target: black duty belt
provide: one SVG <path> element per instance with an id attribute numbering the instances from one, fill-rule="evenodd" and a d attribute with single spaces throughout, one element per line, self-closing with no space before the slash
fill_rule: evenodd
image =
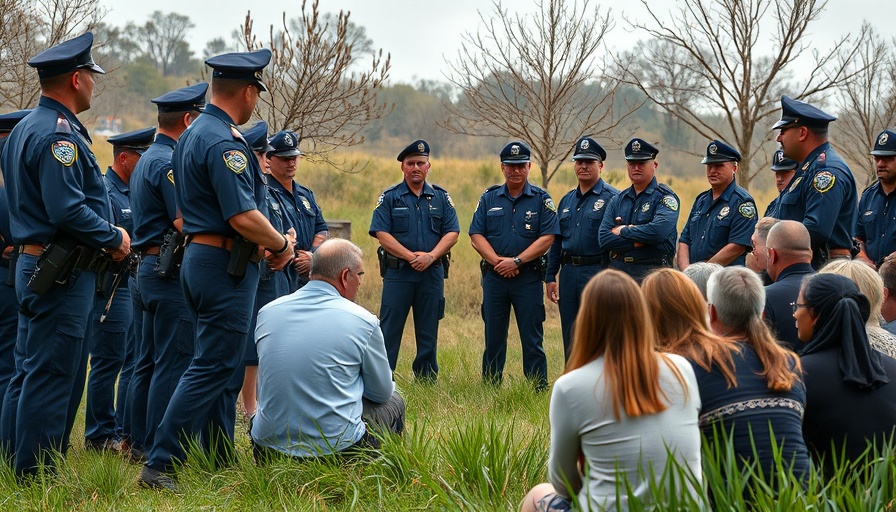
<path id="1" fill-rule="evenodd" d="M 630 265 L 668 265 L 669 263 L 665 258 L 653 258 L 637 259 L 633 257 L 624 256 L 620 253 L 612 252 L 610 254 L 611 259 Z"/>
<path id="2" fill-rule="evenodd" d="M 562 260 L 563 264 L 578 266 L 600 264 L 604 257 L 600 255 L 588 255 L 582 256 L 566 254 L 563 254 Z"/>

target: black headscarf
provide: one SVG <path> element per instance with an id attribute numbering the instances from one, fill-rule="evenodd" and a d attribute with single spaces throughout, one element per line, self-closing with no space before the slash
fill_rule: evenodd
<path id="1" fill-rule="evenodd" d="M 882 366 L 879 354 L 870 347 L 865 324 L 870 314 L 870 302 L 859 290 L 856 284 L 845 276 L 834 274 L 817 274 L 807 280 L 803 290 L 804 301 L 818 316 L 811 339 L 800 351 L 801 356 L 824 350 L 839 347 L 839 365 L 844 381 L 853 383 L 861 389 L 874 389 L 888 383 L 889 379 Z"/>

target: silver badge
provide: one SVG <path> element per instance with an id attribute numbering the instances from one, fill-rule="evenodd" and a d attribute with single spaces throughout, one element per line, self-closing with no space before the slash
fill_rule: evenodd
<path id="1" fill-rule="evenodd" d="M 724 206 L 720 211 L 718 215 L 718 219 L 721 220 L 727 216 L 730 212 L 730 210 L 729 206 Z"/>
<path id="2" fill-rule="evenodd" d="M 598 199 L 593 205 L 593 211 L 597 211 L 603 208 L 606 202 L 602 199 Z"/>
<path id="3" fill-rule="evenodd" d="M 519 155 L 520 149 L 520 147 L 516 145 L 512 145 L 510 151 L 511 155 Z"/>
<path id="4" fill-rule="evenodd" d="M 650 203 L 644 203 L 641 208 L 641 212 L 643 212 L 645 213 L 649 211 L 650 207 Z"/>
<path id="5" fill-rule="evenodd" d="M 291 136 L 288 133 L 284 135 L 284 142 L 287 146 L 291 146 L 293 145 L 293 141 Z"/>
<path id="6" fill-rule="evenodd" d="M 716 144 L 711 144 L 708 148 L 709 153 L 713 155 L 714 155 L 717 153 L 717 149 L 718 149 Z"/>
<path id="7" fill-rule="evenodd" d="M 418 143 L 417 148 L 420 153 L 426 152 L 425 151 L 425 145 L 421 142 L 422 143 Z"/>
<path id="8" fill-rule="evenodd" d="M 310 203 L 308 199 L 303 197 L 301 199 L 303 205 L 308 211 L 312 211 L 312 208 Z"/>
<path id="9" fill-rule="evenodd" d="M 582 149 L 585 150 L 589 148 L 589 142 L 587 139 L 583 139 L 580 145 L 581 150 Z"/>
<path id="10" fill-rule="evenodd" d="M 878 142 L 878 145 L 883 146 L 887 144 L 888 140 L 888 133 L 885 132 L 880 135 Z"/>
<path id="11" fill-rule="evenodd" d="M 641 148 L 640 142 L 637 140 L 636 140 L 632 142 L 631 148 L 633 152 L 639 152 Z"/>

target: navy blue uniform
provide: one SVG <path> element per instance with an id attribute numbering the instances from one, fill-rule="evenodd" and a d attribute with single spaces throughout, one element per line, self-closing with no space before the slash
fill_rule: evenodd
<path id="1" fill-rule="evenodd" d="M 858 219 L 855 231 L 855 237 L 864 243 L 865 251 L 869 259 L 879 268 L 886 256 L 896 251 L 896 191 L 886 195 L 877 180 L 862 193 L 858 208 Z"/>
<path id="2" fill-rule="evenodd" d="M 16 343 L 18 320 L 18 306 L 13 282 L 8 281 L 9 267 L 11 262 L 9 258 L 0 255 L 0 417 L 2 418 L 3 399 L 8 385 L 15 372 L 15 359 L 14 355 Z M 2 237 L 0 253 L 1 254 L 14 245 L 9 225 L 9 209 L 5 185 L 0 185 L 0 237 Z M 0 142 L 0 155 L 2 153 L 6 140 L 4 137 Z"/>
<path id="3" fill-rule="evenodd" d="M 315 235 L 328 231 L 328 227 L 313 193 L 310 189 L 293 182 L 291 191 L 287 191 L 277 180 L 269 177 L 269 189 L 284 209 L 284 214 L 290 226 L 294 228 L 296 233 L 295 250 L 312 251 Z M 289 280 L 289 292 L 295 291 L 308 282 L 306 277 L 299 276 L 297 270 L 291 266 L 284 271 Z"/>
<path id="4" fill-rule="evenodd" d="M 96 273 L 86 269 L 75 269 L 66 284 L 54 286 L 42 296 L 32 292 L 26 285 L 34 272 L 38 256 L 20 253 L 17 263 L 16 290 L 20 308 L 17 348 L 17 372 L 6 394 L 2 413 L 15 415 L 15 422 L 3 420 L 3 424 L 15 424 L 15 433 L 5 432 L 1 436 L 15 447 L 15 471 L 20 474 L 33 473 L 45 449 L 65 452 L 84 386 L 87 352 L 84 337 L 96 287 Z M 11 233 L 15 244 L 48 244 L 60 229 L 75 237 L 79 242 L 93 249 L 119 248 L 123 234 L 111 224 L 112 214 L 101 171 L 90 148 L 91 140 L 86 130 L 71 111 L 55 100 L 42 96 L 38 107 L 12 131 L 0 161 L 8 191 Z"/>
<path id="5" fill-rule="evenodd" d="M 618 190 L 601 179 L 584 195 L 577 187 L 565 195 L 558 204 L 560 235 L 556 238 L 548 253 L 545 282 L 555 282 L 560 268 L 559 297 L 558 303 L 561 320 L 563 342 L 567 358 L 571 347 L 572 327 L 578 312 L 581 294 L 588 281 L 598 272 L 607 266 L 609 255 L 599 244 L 598 235 L 600 226 L 610 200 L 618 194 Z"/>
<path id="6" fill-rule="evenodd" d="M 132 451 L 147 452 L 153 445 L 156 430 L 161 421 L 178 381 L 188 366 L 194 352 L 195 336 L 195 314 L 188 306 L 180 282 L 178 273 L 166 278 L 159 276 L 156 268 L 159 262 L 158 250 L 168 229 L 172 229 L 176 214 L 174 176 L 171 161 L 176 141 L 170 137 L 160 133 L 138 163 L 131 178 L 131 200 L 134 229 L 134 246 L 142 254 L 136 282 L 131 284 L 136 324 L 140 325 L 134 371 L 128 395 Z"/>
<path id="7" fill-rule="evenodd" d="M 830 249 L 848 250 L 852 248 L 852 238 L 855 228 L 857 216 L 857 191 L 853 175 L 846 164 L 826 141 L 811 152 L 800 166 L 801 173 L 781 195 L 778 204 L 777 218 L 781 220 L 792 220 L 803 223 L 810 233 L 813 251 L 813 266 L 817 267 L 825 262 L 821 252 Z"/>
<path id="8" fill-rule="evenodd" d="M 186 459 L 182 445 L 190 435 L 198 435 L 205 450 L 216 448 L 218 457 L 226 457 L 232 445 L 236 413 L 236 398 L 241 386 L 246 337 L 253 309 L 258 281 L 258 265 L 250 262 L 243 277 L 236 277 L 226 273 L 231 253 L 224 248 L 189 242 L 186 249 L 181 270 L 181 280 L 189 307 L 193 309 L 197 319 L 197 339 L 195 355 L 176 388 L 155 437 L 147 466 L 158 471 L 170 471 L 174 462 Z M 235 215 L 256 209 L 264 202 L 264 184 L 257 160 L 228 115 L 216 105 L 209 104 L 199 118 L 181 135 L 172 158 L 177 204 L 183 216 L 183 232 L 188 235 L 203 233 L 233 237 L 237 234 L 227 220 Z"/>
<path id="9" fill-rule="evenodd" d="M 482 369 L 483 377 L 495 381 L 502 379 L 506 356 L 506 347 L 511 306 L 513 307 L 522 344 L 524 375 L 535 382 L 538 389 L 547 386 L 547 365 L 543 345 L 543 323 L 545 316 L 543 285 L 543 273 L 539 260 L 521 265 L 518 276 L 506 279 L 489 267 L 482 278 L 483 296 L 482 314 L 485 325 L 485 346 Z M 483 235 L 498 255 L 504 257 L 516 257 L 541 236 L 561 234 L 555 206 L 547 192 L 527 182 L 520 196 L 513 198 L 508 194 L 506 185 L 495 185 L 486 190 L 480 199 L 473 216 L 469 233 Z"/>
<path id="10" fill-rule="evenodd" d="M 438 372 L 437 353 L 438 323 L 444 316 L 445 305 L 444 290 L 445 269 L 438 259 L 423 272 L 416 271 L 408 262 L 401 260 L 396 268 L 387 268 L 383 281 L 380 316 L 389 362 L 393 372 L 396 367 L 404 328 L 409 311 L 413 308 L 417 354 L 411 366 L 416 378 L 433 378 Z M 419 197 L 410 190 L 406 182 L 402 182 L 383 191 L 373 212 L 369 234 L 375 238 L 377 232 L 389 233 L 403 246 L 412 252 L 433 250 L 445 235 L 460 230 L 455 208 L 447 192 L 440 187 L 425 182 Z"/>
<path id="11" fill-rule="evenodd" d="M 99 322 L 105 308 L 110 290 L 97 294 L 86 336 L 90 357 L 90 371 L 88 375 L 85 420 L 85 442 L 97 444 L 107 440 L 120 438 L 126 429 L 124 411 L 134 360 L 135 334 L 133 328 L 133 307 L 129 284 L 129 276 L 125 276 L 116 289 L 105 321 Z M 133 233 L 133 223 L 129 198 L 129 186 L 110 168 L 106 171 L 105 180 L 113 214 L 113 222 L 126 230 L 129 234 Z M 116 380 L 118 380 L 118 389 L 116 401 Z M 107 283 L 111 287 L 111 279 L 106 278 Z"/>
<path id="12" fill-rule="evenodd" d="M 630 186 L 610 201 L 600 227 L 599 240 L 602 247 L 610 253 L 610 267 L 627 273 L 638 281 L 652 268 L 672 265 L 677 237 L 677 224 L 679 213 L 679 201 L 676 195 L 667 185 L 657 182 L 655 177 L 640 195 Z M 619 237 L 611 232 L 616 223 L 616 217 L 621 218 L 621 224 L 629 227 L 623 228 Z"/>
<path id="13" fill-rule="evenodd" d="M 690 217 L 683 230 L 679 242 L 689 246 L 689 264 L 709 260 L 724 247 L 729 244 L 737 244 L 749 249 L 752 245 L 751 240 L 757 221 L 755 202 L 749 193 L 732 181 L 719 197 L 713 201 L 713 193 L 711 189 L 698 195 L 690 213 Z M 728 264 L 734 266 L 744 266 L 746 251 Z"/>

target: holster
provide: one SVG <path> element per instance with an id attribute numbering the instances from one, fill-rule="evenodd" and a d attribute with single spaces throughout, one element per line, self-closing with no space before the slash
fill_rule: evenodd
<path id="1" fill-rule="evenodd" d="M 231 251 L 227 269 L 227 273 L 234 277 L 241 277 L 245 276 L 246 270 L 251 257 L 257 252 L 257 246 L 258 245 L 238 235 L 233 238 L 233 245 Z"/>
<path id="2" fill-rule="evenodd" d="M 450 251 L 449 251 L 439 259 L 444 270 L 444 279 L 447 279 L 449 276 L 449 271 L 451 260 L 451 255 Z"/>
<path id="3" fill-rule="evenodd" d="M 33 292 L 39 295 L 47 293 L 54 284 L 65 284 L 69 278 L 80 255 L 82 249 L 74 238 L 67 235 L 57 236 L 44 250 L 38 258 L 35 269 L 27 284 L 28 288 Z"/>
<path id="4" fill-rule="evenodd" d="M 175 275 L 180 267 L 183 259 L 186 237 L 176 229 L 172 227 L 166 231 L 159 252 L 158 264 L 154 269 L 161 278 L 169 278 Z"/>
<path id="5" fill-rule="evenodd" d="M 15 246 L 10 254 L 8 272 L 7 271 L 6 282 L 6 286 L 15 286 L 17 261 L 19 255 L 17 246 L 16 248 Z"/>
<path id="6" fill-rule="evenodd" d="M 386 252 L 382 246 L 377 248 L 377 257 L 381 279 L 385 277 L 387 269 L 386 258 Z"/>

